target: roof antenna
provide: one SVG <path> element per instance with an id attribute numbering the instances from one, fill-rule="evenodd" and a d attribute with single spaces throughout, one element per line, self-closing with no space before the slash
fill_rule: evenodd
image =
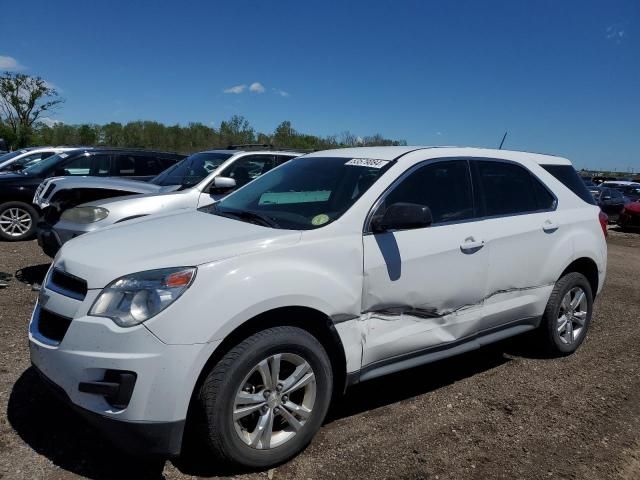
<path id="1" fill-rule="evenodd" d="M 508 131 L 505 131 L 505 132 L 503 136 L 498 149 L 501 150 L 505 140 L 507 136 Z"/>

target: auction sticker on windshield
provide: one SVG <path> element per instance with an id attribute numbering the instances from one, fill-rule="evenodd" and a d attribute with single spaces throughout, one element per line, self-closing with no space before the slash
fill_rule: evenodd
<path id="1" fill-rule="evenodd" d="M 360 166 L 379 169 L 383 167 L 390 162 L 387 160 L 376 159 L 364 158 L 354 158 L 345 163 L 345 166 Z"/>

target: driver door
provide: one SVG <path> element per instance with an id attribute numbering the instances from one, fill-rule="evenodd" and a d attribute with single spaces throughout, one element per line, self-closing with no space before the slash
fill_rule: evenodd
<path id="1" fill-rule="evenodd" d="M 239 158 L 234 162 L 219 173 L 218 176 L 231 178 L 235 180 L 236 184 L 235 188 L 221 192 L 210 191 L 213 181 L 201 195 L 198 203 L 198 207 L 203 207 L 211 204 L 246 184 L 270 170 L 276 165 L 275 156 L 270 154 L 262 155 L 249 155 Z"/>
<path id="2" fill-rule="evenodd" d="M 363 366 L 458 341 L 475 333 L 482 320 L 484 292 L 488 266 L 487 251 L 484 247 L 481 222 L 476 222 L 471 175 L 467 160 L 449 160 L 426 163 L 413 169 L 396 183 L 385 196 L 376 214 L 382 214 L 387 206 L 400 202 L 415 203 L 428 206 L 432 211 L 433 223 L 429 227 L 379 233 L 365 233 L 363 238 L 364 256 L 364 285 L 362 310 L 366 320 L 363 354 Z"/>

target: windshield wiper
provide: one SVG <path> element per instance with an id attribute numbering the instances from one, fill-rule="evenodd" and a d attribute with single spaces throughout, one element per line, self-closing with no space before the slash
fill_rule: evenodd
<path id="1" fill-rule="evenodd" d="M 223 210 L 217 207 L 214 207 L 213 211 L 223 216 L 230 216 L 235 217 L 241 220 L 245 220 L 250 222 L 273 228 L 280 228 L 279 224 L 270 217 L 265 215 L 260 214 L 256 212 L 245 210 Z"/>

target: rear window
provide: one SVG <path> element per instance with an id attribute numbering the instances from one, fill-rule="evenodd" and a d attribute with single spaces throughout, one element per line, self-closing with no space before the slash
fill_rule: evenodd
<path id="1" fill-rule="evenodd" d="M 587 203 L 595 205 L 596 203 L 592 195 L 573 167 L 570 165 L 540 165 L 579 197 Z"/>

